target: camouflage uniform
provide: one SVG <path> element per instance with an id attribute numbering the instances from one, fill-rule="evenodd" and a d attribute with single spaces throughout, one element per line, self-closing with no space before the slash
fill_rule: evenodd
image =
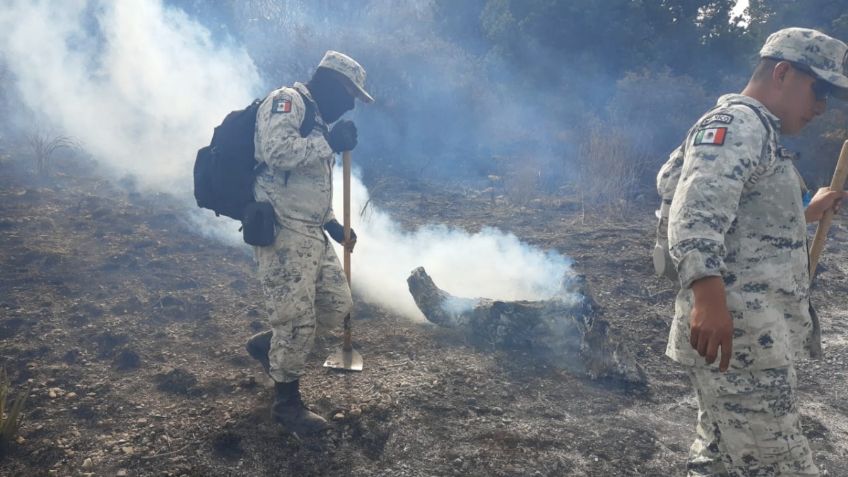
<path id="1" fill-rule="evenodd" d="M 317 326 L 322 331 L 338 325 L 352 306 L 351 293 L 338 258 L 322 230 L 323 225 L 334 218 L 332 210 L 332 174 L 335 157 L 323 134 L 327 127 L 317 113 L 316 126 L 307 137 L 301 137 L 299 130 L 307 109 L 298 91 L 311 100 L 311 96 L 304 84 L 296 83 L 293 88 L 284 87 L 272 92 L 258 108 L 255 141 L 257 161 L 267 165 L 256 178 L 255 200 L 270 202 L 275 210 L 278 229 L 274 244 L 267 247 L 255 247 L 259 268 L 259 275 L 267 300 L 273 334 L 269 355 L 271 376 L 277 383 L 297 380 L 303 371 L 306 357 L 312 346 Z"/>
<path id="2" fill-rule="evenodd" d="M 800 430 L 799 418 L 794 406 L 794 363 L 799 358 L 820 355 L 819 327 L 810 314 L 806 224 L 802 196 L 802 182 L 792 162 L 793 155 L 784 153 L 778 144 L 779 119 L 753 98 L 736 94 L 720 97 L 717 107 L 700 119 L 685 143 L 683 168 L 671 206 L 668 235 L 671 255 L 677 267 L 681 288 L 675 303 L 675 313 L 666 354 L 674 360 L 690 367 L 699 402 L 698 437 L 690 452 L 690 475 L 777 475 L 777 469 L 794 469 L 792 475 L 818 475 L 808 445 Z M 723 276 L 728 308 L 734 321 L 733 348 L 729 373 L 719 373 L 715 366 L 707 366 L 689 342 L 689 319 L 693 305 L 692 282 L 708 276 Z"/>
<path id="3" fill-rule="evenodd" d="M 738 94 L 720 97 L 717 107 L 698 120 L 683 145 L 682 167 L 670 207 L 668 226 L 668 244 L 681 286 L 675 304 L 675 313 L 666 354 L 674 360 L 687 366 L 698 397 L 699 410 L 696 442 L 690 447 L 689 476 L 720 475 L 740 476 L 819 475 L 803 433 L 796 405 L 795 360 L 821 356 L 821 342 L 818 321 L 810 305 L 807 236 L 802 195 L 803 183 L 788 154 L 779 147 L 780 120 L 755 99 Z M 848 98 L 848 45 L 814 30 L 788 27 L 769 36 L 759 55 L 808 67 L 814 76 L 831 84 L 834 96 Z M 706 362 L 690 345 L 690 318 L 693 305 L 692 282 L 711 275 L 723 277 L 727 306 L 733 321 L 733 344 L 729 370 L 724 373 Z M 677 150 L 658 176 L 658 190 L 666 191 L 680 156 Z"/>

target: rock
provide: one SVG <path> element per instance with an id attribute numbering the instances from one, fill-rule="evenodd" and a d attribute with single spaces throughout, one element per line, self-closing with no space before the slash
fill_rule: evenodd
<path id="1" fill-rule="evenodd" d="M 362 412 L 361 408 L 355 407 L 352 409 L 351 409 L 349 413 L 351 417 L 357 418 L 361 416 Z"/>
<path id="2" fill-rule="evenodd" d="M 89 457 L 84 460 L 82 464 L 82 468 L 87 469 L 92 467 L 93 465 L 93 460 Z"/>
<path id="3" fill-rule="evenodd" d="M 48 394 L 49 398 L 54 399 L 55 399 L 58 397 L 58 393 L 56 390 L 56 388 L 51 388 L 48 390 Z"/>
<path id="4" fill-rule="evenodd" d="M 333 416 L 333 420 L 338 421 L 340 421 L 344 419 L 345 417 L 344 413 L 340 412 L 338 412 Z"/>
<path id="5" fill-rule="evenodd" d="M 119 469 L 117 472 L 116 476 L 119 477 L 127 477 L 128 475 L 128 471 L 125 469 Z"/>
<path id="6" fill-rule="evenodd" d="M 21 445 L 25 443 L 26 441 L 26 439 L 22 436 L 18 436 L 16 439 L 16 443 L 19 445 Z"/>
<path id="7" fill-rule="evenodd" d="M 73 399 L 77 397 L 77 395 L 75 392 L 71 392 L 65 395 L 66 400 L 67 399 Z"/>
<path id="8" fill-rule="evenodd" d="M 134 452 L 134 448 L 131 446 L 124 446 L 120 448 L 122 452 L 127 455 L 132 455 Z"/>
<path id="9" fill-rule="evenodd" d="M 496 406 L 496 407 L 491 408 L 491 414 L 496 415 L 494 416 L 499 416 L 504 414 L 504 410 L 501 408 Z"/>

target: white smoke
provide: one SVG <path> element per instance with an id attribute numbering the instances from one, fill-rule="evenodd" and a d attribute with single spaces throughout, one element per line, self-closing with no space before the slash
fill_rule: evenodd
<path id="1" fill-rule="evenodd" d="M 367 190 L 354 174 L 351 181 L 351 224 L 357 234 L 357 243 L 351 258 L 351 279 L 354 291 L 369 301 L 382 304 L 408 317 L 423 318 L 408 290 L 406 279 L 414 268 L 423 266 L 439 287 L 454 295 L 472 298 L 482 297 L 503 300 L 536 300 L 549 298 L 574 299 L 564 296 L 563 286 L 572 274 L 570 259 L 555 252 L 546 252 L 522 243 L 513 235 L 488 227 L 475 234 L 442 225 L 427 225 L 406 232 L 387 214 L 370 203 L 364 215 L 360 213 L 369 198 Z M 342 169 L 338 166 L 334 173 L 334 210 L 341 223 L 343 207 Z M 337 247 L 337 252 L 341 258 L 342 248 Z"/>
<path id="2" fill-rule="evenodd" d="M 212 130 L 230 110 L 246 105 L 258 92 L 259 76 L 251 58 L 238 46 L 216 43 L 207 30 L 178 9 L 167 8 L 155 0 L 74 0 L 56 1 L 11 0 L 0 13 L 0 55 L 15 76 L 20 97 L 40 120 L 80 141 L 95 158 L 120 174 L 135 174 L 143 185 L 186 198 L 186 218 L 199 226 L 198 230 L 231 243 L 238 242 L 235 223 L 198 210 L 191 199 L 192 167 L 196 149 L 210 141 Z M 406 277 L 416 266 L 424 266 L 440 287 L 459 296 L 511 299 L 542 299 L 561 292 L 562 279 L 570 273 L 570 261 L 561 255 L 529 247 L 512 235 L 488 228 L 474 234 L 434 224 L 406 232 L 385 213 L 372 206 L 364 219 L 358 213 L 369 198 L 366 189 L 355 176 L 352 185 L 353 225 L 359 238 L 353 258 L 353 285 L 358 295 L 410 317 L 421 317 L 406 287 Z M 336 171 L 335 211 L 341 220 L 342 212 L 341 170 Z"/>
<path id="3" fill-rule="evenodd" d="M 253 97 L 259 83 L 259 76 L 252 61 L 243 49 L 214 43 L 208 30 L 186 16 L 182 10 L 164 7 L 160 2 L 147 0 L 96 1 L 74 0 L 53 1 L 13 0 L 0 9 L 0 54 L 16 77 L 21 99 L 31 108 L 39 123 L 53 126 L 79 141 L 98 160 L 120 172 L 135 174 L 143 183 L 171 191 L 185 192 L 192 169 L 194 154 L 199 147 L 209 142 L 213 128 L 234 105 L 246 105 Z"/>

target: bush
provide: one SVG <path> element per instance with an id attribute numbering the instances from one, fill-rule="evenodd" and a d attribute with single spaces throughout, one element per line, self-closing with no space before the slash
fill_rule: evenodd
<path id="1" fill-rule="evenodd" d="M 651 157 L 643 152 L 634 142 L 630 134 L 606 122 L 594 121 L 586 129 L 580 144 L 575 187 L 580 200 L 587 209 L 599 209 L 609 215 L 618 217 L 625 213 L 636 197 L 648 188 L 640 179 L 643 170 L 651 164 Z"/>
<path id="2" fill-rule="evenodd" d="M 607 106 L 605 119 L 591 118 L 579 132 L 578 149 L 572 165 L 576 171 L 574 188 L 585 209 L 595 209 L 615 217 L 623 217 L 636 201 L 653 196 L 654 182 L 658 170 L 670 153 L 682 140 L 687 130 L 710 105 L 711 99 L 700 85 L 690 77 L 673 75 L 669 70 L 630 72 L 616 84 L 616 91 Z"/>

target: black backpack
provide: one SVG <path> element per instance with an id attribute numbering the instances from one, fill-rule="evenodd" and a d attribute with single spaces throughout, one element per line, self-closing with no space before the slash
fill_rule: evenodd
<path id="1" fill-rule="evenodd" d="M 233 111 L 226 116 L 221 124 L 215 128 L 210 145 L 198 150 L 194 167 L 194 193 L 198 207 L 210 209 L 218 216 L 223 215 L 243 222 L 246 208 L 255 201 L 253 189 L 256 176 L 261 170 L 260 164 L 255 160 L 254 137 L 257 111 L 262 100 L 256 99 L 244 109 Z M 301 137 L 309 136 L 316 123 L 316 106 L 304 94 L 300 93 L 305 105 L 305 113 L 300 129 Z"/>

